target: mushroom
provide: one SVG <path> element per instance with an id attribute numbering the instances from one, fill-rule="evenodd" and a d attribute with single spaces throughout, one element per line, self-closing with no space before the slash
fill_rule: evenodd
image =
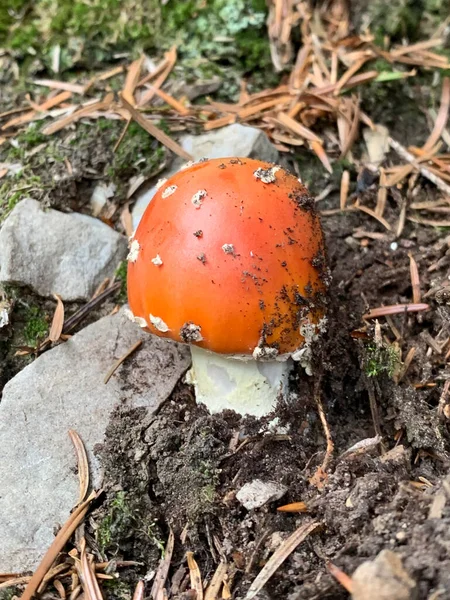
<path id="1" fill-rule="evenodd" d="M 312 344 L 325 329 L 326 293 L 330 279 L 320 221 L 312 198 L 298 179 L 277 165 L 247 158 L 226 158 L 200 161 L 179 171 L 159 188 L 146 210 L 132 239 L 128 271 L 128 293 L 132 319 L 153 334 L 191 345 L 192 366 L 187 379 L 195 386 L 197 401 L 204 403 L 212 413 L 231 408 L 239 413 L 261 416 L 272 412 L 278 399 L 287 394 L 289 374 L 294 361 L 299 361 L 311 375 Z"/>

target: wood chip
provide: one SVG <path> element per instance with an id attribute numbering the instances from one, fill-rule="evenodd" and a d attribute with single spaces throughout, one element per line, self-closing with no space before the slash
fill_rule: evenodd
<path id="1" fill-rule="evenodd" d="M 165 63 L 151 89 L 145 91 L 140 97 L 137 103 L 139 107 L 142 107 L 149 103 L 153 98 L 155 94 L 155 90 L 160 88 L 166 80 L 173 68 L 176 62 L 177 56 L 176 46 L 173 46 L 165 55 Z M 142 85 L 154 77 L 154 73 L 153 73 L 139 82 L 138 86 Z"/>
<path id="2" fill-rule="evenodd" d="M 343 571 L 331 562 L 327 562 L 326 566 L 328 570 L 333 576 L 344 588 L 348 593 L 352 594 L 353 590 L 353 582 L 350 576 L 349 576 Z"/>
<path id="3" fill-rule="evenodd" d="M 220 591 L 223 585 L 225 578 L 227 574 L 228 566 L 226 562 L 221 561 L 218 566 L 205 593 L 204 600 L 217 600 L 219 597 Z"/>
<path id="4" fill-rule="evenodd" d="M 297 547 L 302 542 L 312 533 L 322 526 L 319 522 L 314 521 L 302 525 L 281 544 L 265 565 L 249 588 L 244 600 L 252 600 L 262 589 L 280 566 Z"/>
<path id="5" fill-rule="evenodd" d="M 194 558 L 193 552 L 187 552 L 186 555 L 189 571 L 191 587 L 196 593 L 195 600 L 203 600 L 203 588 L 200 570 L 197 563 Z"/>
<path id="6" fill-rule="evenodd" d="M 292 118 L 286 113 L 280 112 L 277 116 L 278 121 L 290 131 L 309 141 L 316 142 L 320 144 L 323 143 L 320 137 L 319 137 L 306 127 L 302 125 L 297 121 Z"/>
<path id="7" fill-rule="evenodd" d="M 35 110 L 31 111 L 26 114 L 16 118 L 12 119 L 2 126 L 1 130 L 5 130 L 11 127 L 25 124 L 32 121 L 36 117 L 39 112 L 44 113 L 49 110 L 59 105 L 67 100 L 72 96 L 72 92 L 66 91 L 57 95 L 41 104 L 36 106 Z"/>
<path id="8" fill-rule="evenodd" d="M 306 503 L 302 502 L 296 502 L 292 503 L 277 507 L 277 512 L 302 513 L 307 512 L 308 510 Z"/>

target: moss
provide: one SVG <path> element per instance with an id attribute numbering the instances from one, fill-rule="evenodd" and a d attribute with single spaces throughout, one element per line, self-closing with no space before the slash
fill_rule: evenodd
<path id="1" fill-rule="evenodd" d="M 100 523 L 96 533 L 97 541 L 102 552 L 105 551 L 113 545 L 115 539 L 123 535 L 124 530 L 128 530 L 133 519 L 132 514 L 127 504 L 125 492 L 118 492 L 110 504 L 109 511 Z"/>
<path id="2" fill-rule="evenodd" d="M 48 333 L 49 325 L 45 317 L 45 316 L 37 306 L 30 306 L 26 311 L 26 322 L 23 333 L 27 344 L 34 347 L 37 343 L 45 338 Z"/>
<path id="3" fill-rule="evenodd" d="M 376 377 L 385 374 L 392 378 L 396 371 L 399 365 L 399 359 L 398 354 L 394 346 L 390 345 L 370 343 L 372 344 L 367 345 L 363 359 L 364 371 L 368 377 Z"/>
<path id="4" fill-rule="evenodd" d="M 117 301 L 122 304 L 127 303 L 127 261 L 122 261 L 116 271 L 115 276 L 118 281 L 120 281 L 121 285 L 120 289 L 117 296 Z"/>
<path id="5" fill-rule="evenodd" d="M 229 97 L 238 92 L 238 83 L 242 74 L 250 76 L 250 83 L 265 87 L 279 78 L 273 74 L 266 28 L 267 9 L 265 0 L 187 0 L 182 2 L 174 0 L 162 3 L 157 0 L 89 0 L 39 0 L 26 4 L 28 10 L 11 10 L 2 29 L 0 16 L 0 45 L 9 48 L 23 61 L 26 57 L 39 58 L 50 72 L 55 49 L 60 49 L 60 71 L 82 66 L 92 69 L 111 59 L 111 55 L 126 52 L 129 57 L 137 56 L 143 51 L 158 53 L 176 44 L 178 53 L 177 69 L 179 75 L 189 83 L 219 75 L 224 79 L 223 94 Z M 15 0 L 23 8 L 25 3 Z"/>
<path id="6" fill-rule="evenodd" d="M 129 178 L 137 174 L 142 174 L 148 177 L 157 170 L 165 158 L 165 150 L 161 145 L 136 123 L 131 123 L 126 134 L 114 156 L 113 163 L 109 169 L 109 175 L 116 179 Z"/>

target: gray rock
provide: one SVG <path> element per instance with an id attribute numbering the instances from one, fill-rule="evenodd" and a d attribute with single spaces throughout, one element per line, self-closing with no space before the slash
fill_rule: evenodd
<path id="1" fill-rule="evenodd" d="M 68 341 L 45 353 L 19 373 L 5 386 L 0 411 L 0 572 L 17 572 L 34 569 L 53 539 L 54 526 L 65 523 L 78 498 L 78 477 L 75 470 L 76 458 L 68 433 L 72 428 L 80 435 L 88 452 L 93 486 L 99 488 L 102 478 L 101 466 L 93 451 L 96 444 L 101 444 L 112 411 L 119 406 L 127 408 L 146 407 L 153 411 L 169 396 L 177 382 L 190 365 L 190 354 L 188 348 L 143 332 L 120 311 L 117 315 L 106 317 L 87 327 Z M 112 364 L 141 338 L 144 343 L 115 373 L 105 386 L 104 379 Z"/>
<path id="2" fill-rule="evenodd" d="M 287 492 L 288 488 L 280 483 L 270 482 L 264 482 L 258 479 L 256 479 L 251 482 L 245 484 L 236 494 L 236 499 L 248 510 L 250 510 L 261 507 L 269 502 L 279 499 Z"/>
<path id="3" fill-rule="evenodd" d="M 259 129 L 236 123 L 198 136 L 186 135 L 181 137 L 180 144 L 196 160 L 203 158 L 223 158 L 235 156 L 253 158 L 273 162 L 277 162 L 279 155 L 277 150 L 271 143 L 265 133 Z M 156 184 L 138 197 L 132 211 L 133 227 L 136 228 L 144 212 L 151 200 L 156 190 Z M 168 178 L 179 170 L 183 163 L 182 159 L 175 159 L 168 170 L 159 176 L 162 178 Z"/>
<path id="4" fill-rule="evenodd" d="M 366 561 L 357 568 L 352 577 L 352 600 L 386 600 L 416 600 L 418 596 L 418 589 L 415 582 L 409 575 L 404 568 L 400 557 L 390 550 L 382 550 L 374 560 Z"/>
<path id="5" fill-rule="evenodd" d="M 18 204 L 7 218 L 0 230 L 0 282 L 29 286 L 42 296 L 50 296 L 54 293 L 60 294 L 64 300 L 88 299 L 105 277 L 111 277 L 120 261 L 127 255 L 127 239 L 100 221 L 89 216 L 76 213 L 67 214 L 54 210 L 43 211 L 38 202 L 30 199 L 24 199 Z"/>

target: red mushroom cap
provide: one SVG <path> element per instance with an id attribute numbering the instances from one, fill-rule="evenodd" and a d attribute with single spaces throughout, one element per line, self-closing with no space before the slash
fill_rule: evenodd
<path id="1" fill-rule="evenodd" d="M 278 166 L 252 159 L 227 158 L 202 161 L 181 170 L 161 185 L 145 212 L 132 241 L 128 271 L 128 294 L 131 311 L 140 323 L 153 333 L 223 354 L 252 354 L 259 357 L 296 352 L 304 344 L 305 326 L 318 323 L 324 315 L 328 280 L 323 234 L 313 200 L 298 179 Z"/>

